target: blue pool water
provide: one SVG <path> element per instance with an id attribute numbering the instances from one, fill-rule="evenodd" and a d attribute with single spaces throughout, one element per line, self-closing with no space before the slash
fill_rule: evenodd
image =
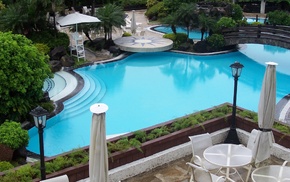
<path id="1" fill-rule="evenodd" d="M 250 24 L 253 24 L 251 23 L 256 22 L 256 18 L 254 17 L 245 17 L 247 18 L 247 22 Z M 265 18 L 258 18 L 258 22 L 259 22 L 263 24 L 265 20 Z"/>
<path id="2" fill-rule="evenodd" d="M 190 39 L 199 40 L 201 39 L 201 34 L 200 30 L 194 29 L 196 30 L 191 30 L 189 33 L 189 37 Z M 171 27 L 167 26 L 157 26 L 153 28 L 156 31 L 161 32 L 166 34 L 168 33 L 172 33 L 172 31 Z M 176 31 L 179 33 L 183 33 L 187 34 L 187 29 L 183 27 L 176 27 Z M 205 39 L 208 35 L 207 31 L 204 35 L 204 37 Z"/>
<path id="3" fill-rule="evenodd" d="M 290 60 L 290 51 L 282 48 L 265 45 L 246 44 L 240 51 L 225 54 L 206 56 L 189 55 L 170 52 L 146 53 L 136 53 L 120 61 L 99 65 L 84 67 L 75 71 L 84 78 L 85 85 L 81 92 L 72 98 L 64 102 L 64 110 L 56 116 L 48 120 L 44 133 L 45 156 L 52 156 L 81 147 L 89 145 L 90 141 L 90 130 L 92 114 L 88 108 L 95 103 L 102 102 L 109 106 L 106 116 L 106 135 L 118 134 L 137 130 L 205 109 L 227 102 L 232 103 L 234 82 L 229 65 L 236 61 L 241 62 L 244 66 L 238 85 L 237 105 L 250 110 L 257 111 L 259 96 L 267 61 L 274 61 L 278 63 L 277 70 L 277 102 L 290 92 Z M 39 152 L 37 128 L 33 128 L 29 131 L 30 139 L 27 149 L 38 154 Z"/>
<path id="4" fill-rule="evenodd" d="M 199 29 L 193 29 L 195 30 L 190 30 L 189 35 L 189 37 L 190 39 L 199 40 L 201 39 L 201 33 Z M 157 27 L 153 27 L 153 30 L 167 34 L 168 33 L 172 33 L 172 30 L 170 26 L 155 26 Z M 187 34 L 187 29 L 184 27 L 176 27 L 176 31 L 179 33 L 183 33 Z M 253 24 L 251 23 L 256 22 L 256 18 L 254 17 L 246 17 L 249 24 Z M 263 23 L 265 19 L 263 18 L 258 18 L 258 22 Z M 204 37 L 205 38 L 209 36 L 208 32 L 205 32 Z"/>

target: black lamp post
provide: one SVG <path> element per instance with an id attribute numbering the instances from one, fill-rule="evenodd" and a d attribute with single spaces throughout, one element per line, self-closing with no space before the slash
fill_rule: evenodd
<path id="1" fill-rule="evenodd" d="M 40 162 L 41 180 L 45 180 L 46 178 L 45 166 L 44 159 L 44 153 L 43 136 L 43 129 L 45 128 L 46 124 L 46 118 L 49 113 L 44 109 L 42 107 L 38 106 L 30 112 L 34 119 L 35 125 L 38 129 L 39 136 L 40 154 Z"/>
<path id="2" fill-rule="evenodd" d="M 238 62 L 236 62 L 230 65 L 230 66 L 232 70 L 232 75 L 234 78 L 234 93 L 233 100 L 232 115 L 232 119 L 231 123 L 230 130 L 226 139 L 225 142 L 226 143 L 240 144 L 239 137 L 238 139 L 236 128 L 236 106 L 237 90 L 238 78 L 240 77 L 242 70 L 242 69 L 244 66 Z"/>

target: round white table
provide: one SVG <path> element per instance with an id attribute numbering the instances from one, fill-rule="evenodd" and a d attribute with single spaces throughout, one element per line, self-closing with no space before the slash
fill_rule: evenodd
<path id="1" fill-rule="evenodd" d="M 215 165 L 220 166 L 227 169 L 226 173 L 226 177 L 229 177 L 229 174 L 230 168 L 233 168 L 245 166 L 249 164 L 252 160 L 252 151 L 248 148 L 245 147 L 241 145 L 229 144 L 217 144 L 219 145 L 214 145 L 206 149 L 203 154 L 205 159 L 206 160 L 211 163 Z"/>
<path id="2" fill-rule="evenodd" d="M 253 171 L 251 175 L 253 182 L 290 182 L 290 168 L 289 166 L 273 165 L 268 165 L 270 166 L 265 166 L 258 168 Z"/>

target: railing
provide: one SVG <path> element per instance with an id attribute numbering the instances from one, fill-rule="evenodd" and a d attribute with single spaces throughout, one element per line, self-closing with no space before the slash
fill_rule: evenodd
<path id="1" fill-rule="evenodd" d="M 260 25 L 256 26 L 250 25 L 252 26 L 244 26 L 232 28 L 226 28 L 222 30 L 222 34 L 223 34 L 225 39 L 226 45 L 230 45 L 242 43 L 258 43 L 269 44 L 277 46 L 285 47 L 286 48 L 290 48 L 290 27 L 288 26 L 272 25 Z"/>

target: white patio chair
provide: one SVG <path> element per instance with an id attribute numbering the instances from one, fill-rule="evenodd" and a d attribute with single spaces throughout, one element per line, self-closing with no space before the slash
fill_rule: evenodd
<path id="1" fill-rule="evenodd" d="M 255 144 L 257 138 L 258 130 L 254 129 L 253 129 L 250 134 L 248 140 L 247 145 L 246 147 L 252 150 L 253 150 L 253 148 Z M 245 181 L 247 182 L 251 173 L 253 165 L 254 165 L 255 158 L 253 155 L 252 162 L 248 165 L 243 167 L 247 170 L 248 170 L 247 177 L 246 175 L 246 179 Z"/>
<path id="2" fill-rule="evenodd" d="M 187 162 L 186 164 L 190 166 L 192 170 L 191 173 L 190 181 L 188 182 L 225 182 L 226 180 L 227 179 L 227 181 L 233 182 L 235 181 L 230 178 L 227 178 L 224 176 L 218 176 L 209 172 L 208 170 L 200 166 L 198 166 L 192 163 Z"/>
<path id="3" fill-rule="evenodd" d="M 203 157 L 203 153 L 205 149 L 213 145 L 211 137 L 209 133 L 206 133 L 204 134 L 189 136 L 190 142 L 191 140 L 192 150 L 192 158 L 190 162 L 194 163 L 208 170 L 219 170 L 220 168 L 219 166 L 212 164 L 206 161 Z"/>
<path id="4" fill-rule="evenodd" d="M 61 176 L 60 176 L 48 179 L 44 180 L 39 181 L 41 182 L 69 182 L 69 180 L 67 175 L 63 175 Z"/>

